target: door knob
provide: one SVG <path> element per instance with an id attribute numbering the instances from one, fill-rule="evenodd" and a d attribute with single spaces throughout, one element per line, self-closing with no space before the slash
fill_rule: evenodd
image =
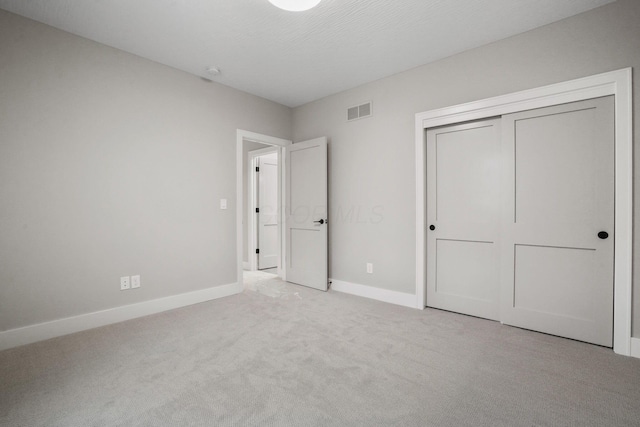
<path id="1" fill-rule="evenodd" d="M 318 220 L 320 221 L 314 221 L 314 223 L 319 223 L 321 225 L 325 223 L 325 220 L 323 219 Z"/>
<path id="2" fill-rule="evenodd" d="M 606 231 L 601 231 L 596 235 L 601 239 L 607 239 L 609 235 Z"/>
<path id="3" fill-rule="evenodd" d="M 434 225 L 430 225 L 429 228 L 429 229 L 433 231 L 434 229 L 435 231 L 435 226 Z"/>

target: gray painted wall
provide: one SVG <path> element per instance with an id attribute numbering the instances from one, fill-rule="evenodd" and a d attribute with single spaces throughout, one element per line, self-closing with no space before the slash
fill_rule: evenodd
<path id="1" fill-rule="evenodd" d="M 331 228 L 330 277 L 337 279 L 407 293 L 415 293 L 415 200 L 414 115 L 420 112 L 523 90 L 631 66 L 640 70 L 640 2 L 636 0 L 620 0 L 609 5 L 541 28 L 334 95 L 294 109 L 294 141 L 325 135 L 329 137 Z M 373 117 L 346 123 L 346 107 L 373 100 Z M 637 81 L 634 91 L 635 108 L 634 119 L 636 142 L 639 135 L 640 100 Z M 634 284 L 635 313 L 640 311 L 639 279 L 636 273 Z M 636 173 L 635 204 L 637 213 L 640 200 L 640 174 Z M 635 251 L 640 254 L 640 225 L 636 219 Z M 374 262 L 374 275 L 366 274 L 365 262 Z M 640 337 L 640 314 L 634 317 L 634 329 Z M 636 166 L 640 157 L 638 149 L 635 154 Z M 634 267 L 640 267 L 640 257 Z"/>
<path id="2" fill-rule="evenodd" d="M 0 10 L 0 331 L 235 282 L 236 278 L 235 176 L 236 132 L 238 128 L 289 139 L 292 113 L 289 108 L 140 58 Z M 119 291 L 119 276 L 141 274 L 143 287 L 135 290 Z M 229 210 L 219 210 L 219 198 L 228 198 Z"/>

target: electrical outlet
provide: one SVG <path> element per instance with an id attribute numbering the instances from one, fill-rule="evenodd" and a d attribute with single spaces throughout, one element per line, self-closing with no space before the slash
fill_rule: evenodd
<path id="1" fill-rule="evenodd" d="M 130 289 L 130 278 L 129 276 L 125 276 L 120 278 L 120 290 L 126 290 Z"/>
<path id="2" fill-rule="evenodd" d="M 366 265 L 366 269 L 367 273 L 372 274 L 373 272 L 373 264 L 371 263 L 367 263 Z"/>
<path id="3" fill-rule="evenodd" d="M 220 199 L 220 209 L 225 210 L 227 209 L 227 199 Z"/>
<path id="4" fill-rule="evenodd" d="M 131 276 L 131 289 L 139 288 L 141 285 L 141 280 L 140 275 L 134 275 L 136 276 Z"/>

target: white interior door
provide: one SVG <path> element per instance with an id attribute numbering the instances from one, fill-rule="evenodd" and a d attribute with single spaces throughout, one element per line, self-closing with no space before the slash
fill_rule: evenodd
<path id="1" fill-rule="evenodd" d="M 498 236 L 499 232 L 500 182 L 500 118 L 427 130 L 427 306 L 434 307 L 495 320 L 499 319 L 499 251 Z"/>
<path id="2" fill-rule="evenodd" d="M 328 251 L 327 166 L 327 140 L 323 137 L 286 146 L 286 242 L 286 279 L 290 282 L 326 291 L 328 283 Z"/>
<path id="3" fill-rule="evenodd" d="M 611 347 L 613 327 L 614 171 L 614 109 L 613 96 L 518 113 L 504 116 L 502 145 L 505 189 L 502 238 L 502 321 L 507 324 Z"/>
<path id="4" fill-rule="evenodd" d="M 277 267 L 280 248 L 278 238 L 278 154 L 273 152 L 272 154 L 264 155 L 257 158 L 258 170 L 257 174 L 258 178 L 257 204 L 258 208 L 257 217 L 258 239 L 258 269 L 267 269 Z"/>

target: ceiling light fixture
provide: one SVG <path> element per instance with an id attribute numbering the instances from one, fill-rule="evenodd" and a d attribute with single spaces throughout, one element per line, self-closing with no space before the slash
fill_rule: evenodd
<path id="1" fill-rule="evenodd" d="M 289 11 L 303 11 L 308 10 L 314 7 L 319 4 L 321 0 L 269 0 L 273 5 L 281 9 Z"/>

